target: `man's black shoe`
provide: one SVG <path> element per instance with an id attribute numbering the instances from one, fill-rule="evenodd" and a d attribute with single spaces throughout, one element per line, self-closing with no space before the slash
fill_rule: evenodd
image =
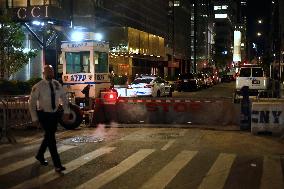
<path id="1" fill-rule="evenodd" d="M 66 168 L 62 166 L 61 167 L 57 167 L 56 166 L 55 171 L 59 173 L 65 170 L 66 170 Z"/>
<path id="2" fill-rule="evenodd" d="M 36 156 L 35 158 L 39 161 L 41 165 L 46 166 L 48 165 L 48 161 L 46 160 L 42 157 L 40 157 Z"/>

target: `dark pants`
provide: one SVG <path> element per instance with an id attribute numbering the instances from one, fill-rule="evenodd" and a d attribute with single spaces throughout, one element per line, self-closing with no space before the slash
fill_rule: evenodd
<path id="1" fill-rule="evenodd" d="M 58 120 L 59 116 L 58 113 L 51 113 L 40 111 L 38 111 L 38 115 L 39 121 L 45 132 L 43 141 L 42 142 L 37 155 L 39 157 L 44 157 L 44 154 L 48 146 L 48 148 L 52 158 L 53 163 L 55 167 L 62 167 L 59 155 L 57 149 L 56 142 L 55 133 L 57 129 Z"/>

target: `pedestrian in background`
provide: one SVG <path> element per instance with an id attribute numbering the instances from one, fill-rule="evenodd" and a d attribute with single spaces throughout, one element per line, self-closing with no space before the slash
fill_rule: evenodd
<path id="1" fill-rule="evenodd" d="M 58 121 L 61 115 L 57 111 L 59 103 L 60 101 L 63 105 L 64 113 L 63 117 L 64 121 L 68 121 L 69 115 L 69 111 L 68 101 L 65 93 L 61 85 L 58 81 L 54 80 L 54 71 L 51 65 L 45 65 L 43 74 L 45 78 L 33 86 L 31 94 L 29 100 L 29 109 L 31 114 L 32 120 L 34 125 L 38 126 L 39 124 L 44 130 L 44 138 L 39 149 L 37 154 L 35 157 L 40 163 L 42 165 L 46 166 L 49 164 L 44 157 L 44 154 L 47 148 L 49 149 L 55 169 L 55 171 L 60 172 L 65 170 L 66 168 L 62 166 L 59 155 L 57 149 L 56 142 L 55 133 L 57 129 Z"/>

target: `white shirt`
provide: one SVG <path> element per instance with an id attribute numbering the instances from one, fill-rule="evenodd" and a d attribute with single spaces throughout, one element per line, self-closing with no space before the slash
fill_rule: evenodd
<path id="1" fill-rule="evenodd" d="M 68 113 L 70 112 L 67 99 L 66 94 L 64 90 L 59 82 L 53 79 L 52 82 L 53 87 L 55 95 L 55 100 L 56 108 L 54 109 L 52 108 L 51 97 L 51 90 L 49 84 L 49 80 L 48 82 L 45 78 L 33 86 L 32 91 L 30 95 L 29 102 L 29 108 L 31 115 L 32 121 L 38 121 L 37 110 L 41 110 L 45 112 L 56 112 L 59 104 L 62 103 L 64 111 L 64 113 Z"/>

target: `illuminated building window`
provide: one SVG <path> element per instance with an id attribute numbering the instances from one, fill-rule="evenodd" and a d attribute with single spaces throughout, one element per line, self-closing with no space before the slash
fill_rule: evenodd
<path id="1" fill-rule="evenodd" d="M 221 10 L 222 8 L 222 6 L 214 6 L 214 10 Z"/>
<path id="2" fill-rule="evenodd" d="M 227 18 L 229 16 L 226 14 L 215 14 L 215 18 Z"/>
<path id="3" fill-rule="evenodd" d="M 27 0 L 9 0 L 8 3 L 9 6 L 14 7 L 27 7 Z"/>
<path id="4" fill-rule="evenodd" d="M 59 5 L 59 0 L 28 0 L 30 1 L 26 0 L 9 0 L 7 1 L 8 5 L 9 8 L 18 7 L 36 6 L 45 5 L 50 5 L 59 6 L 60 4 Z M 30 2 L 29 4 L 27 3 Z"/>
<path id="5" fill-rule="evenodd" d="M 180 1 L 174 1 L 174 6 L 176 7 L 180 6 Z"/>
<path id="6" fill-rule="evenodd" d="M 44 5 L 45 4 L 44 0 L 30 0 L 30 4 L 31 6 L 38 5 Z"/>
<path id="7" fill-rule="evenodd" d="M 58 0 L 30 0 L 30 4 L 31 6 L 40 5 L 55 5 L 59 6 L 59 4 Z"/>
<path id="8" fill-rule="evenodd" d="M 222 5 L 222 9 L 225 10 L 229 7 L 226 5 Z"/>

